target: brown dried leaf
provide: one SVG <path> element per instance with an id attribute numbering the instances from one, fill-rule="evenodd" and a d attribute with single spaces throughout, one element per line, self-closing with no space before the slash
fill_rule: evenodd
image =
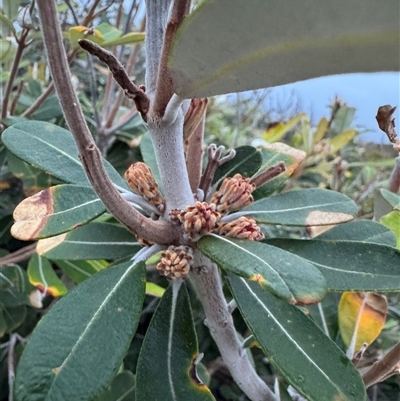
<path id="1" fill-rule="evenodd" d="M 384 132 L 385 132 L 389 139 L 391 143 L 395 144 L 397 136 L 395 128 L 395 120 L 393 115 L 397 107 L 393 107 L 389 105 L 385 105 L 378 108 L 378 113 L 377 111 L 376 119 L 378 123 L 379 128 Z"/>

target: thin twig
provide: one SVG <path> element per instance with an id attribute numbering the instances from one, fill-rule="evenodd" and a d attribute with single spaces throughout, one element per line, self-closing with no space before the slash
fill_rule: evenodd
<path id="1" fill-rule="evenodd" d="M 178 238 L 178 233 L 172 225 L 165 221 L 155 221 L 145 217 L 128 204 L 114 187 L 104 167 L 99 149 L 95 145 L 71 82 L 71 78 L 65 52 L 62 43 L 62 33 L 59 25 L 55 1 L 39 0 L 37 2 L 43 35 L 48 60 L 61 106 L 66 120 L 70 129 L 74 136 L 85 171 L 94 189 L 112 215 L 132 232 L 144 238 L 161 244 L 170 243 Z"/>
<path id="2" fill-rule="evenodd" d="M 3 119 L 7 117 L 7 112 L 9 99 L 11 94 L 14 83 L 15 78 L 16 78 L 23 52 L 26 46 L 25 42 L 27 37 L 29 33 L 29 29 L 24 28 L 18 41 L 18 45 L 16 53 L 14 58 L 6 88 L 4 94 L 1 113 L 1 118 Z"/>
<path id="3" fill-rule="evenodd" d="M 367 388 L 371 386 L 376 383 L 380 382 L 395 374 L 400 374 L 400 341 L 379 361 L 374 364 L 363 376 L 363 380 Z"/>
<path id="4" fill-rule="evenodd" d="M 286 170 L 286 168 L 284 162 L 280 162 L 275 165 L 270 167 L 255 177 L 251 179 L 251 183 L 255 185 L 256 187 L 257 188 L 263 185 L 267 182 L 274 178 Z"/>
<path id="5" fill-rule="evenodd" d="M 138 111 L 135 109 L 131 109 L 129 113 L 113 126 L 107 129 L 104 129 L 104 135 L 107 137 L 111 136 L 111 135 L 120 130 L 127 124 L 137 115 Z"/>
<path id="6" fill-rule="evenodd" d="M 24 82 L 25 81 L 21 80 L 18 85 L 18 87 L 14 98 L 11 104 L 9 112 L 10 115 L 13 115 L 18 104 L 19 99 L 21 95 L 24 86 Z"/>
<path id="7" fill-rule="evenodd" d="M 143 119 L 146 120 L 146 115 L 149 108 L 149 99 L 143 91 L 132 82 L 122 65 L 115 57 L 113 54 L 94 43 L 85 39 L 80 39 L 78 42 L 81 47 L 107 65 L 115 80 L 125 92 L 126 96 L 134 101 L 138 110 L 141 114 Z"/>
<path id="8" fill-rule="evenodd" d="M 111 110 L 105 118 L 104 128 L 105 136 L 107 131 L 111 127 L 114 122 L 115 117 L 122 104 L 123 100 L 125 97 L 124 91 L 120 90 L 116 99 L 113 103 L 113 106 Z M 141 44 L 135 44 L 126 64 L 125 69 L 128 75 L 132 75 L 132 69 L 136 63 L 140 48 Z M 144 31 L 145 27 L 145 19 L 144 17 L 139 28 L 140 32 Z M 109 102 L 110 91 L 113 87 L 109 85 L 108 96 L 109 97 L 105 97 L 105 102 Z M 110 132 L 114 132 L 116 130 L 115 128 Z M 105 109 L 109 110 L 109 107 L 105 107 Z"/>
<path id="9" fill-rule="evenodd" d="M 160 58 L 157 77 L 156 92 L 154 102 L 152 102 L 150 115 L 154 116 L 163 117 L 167 106 L 173 94 L 173 89 L 172 80 L 167 63 L 169 54 L 173 40 L 179 27 L 187 14 L 188 14 L 190 6 L 190 0 L 174 0 L 169 20 L 166 27 Z"/>
<path id="10" fill-rule="evenodd" d="M 101 0 L 95 0 L 93 4 L 87 13 L 83 21 L 82 22 L 82 26 L 86 26 L 93 20 L 95 11 L 97 7 Z M 110 2 L 110 6 L 112 3 L 114 2 Z"/>
<path id="11" fill-rule="evenodd" d="M 0 267 L 4 266 L 9 265 L 15 264 L 28 259 L 29 258 L 36 252 L 36 242 L 19 249 L 19 250 L 16 251 L 6 255 L 0 258 Z"/>

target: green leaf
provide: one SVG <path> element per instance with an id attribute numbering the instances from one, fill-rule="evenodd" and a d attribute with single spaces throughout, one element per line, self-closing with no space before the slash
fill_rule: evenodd
<path id="1" fill-rule="evenodd" d="M 400 210 L 400 195 L 397 194 L 383 188 L 379 190 L 380 191 L 385 200 L 395 209 Z"/>
<path id="2" fill-rule="evenodd" d="M 266 141 L 271 143 L 276 142 L 282 139 L 286 133 L 293 130 L 296 126 L 302 119 L 303 117 L 307 117 L 305 113 L 300 113 L 292 118 L 286 123 L 280 122 L 276 125 L 275 125 L 263 134 L 262 138 Z"/>
<path id="3" fill-rule="evenodd" d="M 261 166 L 262 162 L 262 157 L 260 151 L 255 148 L 251 146 L 242 146 L 235 149 L 236 154 L 234 158 L 218 167 L 215 173 L 214 179 L 213 181 L 216 185 L 226 177 L 232 177 L 238 173 L 245 177 L 250 177 L 256 173 Z"/>
<path id="4" fill-rule="evenodd" d="M 380 219 L 380 222 L 390 229 L 395 235 L 397 239 L 397 243 L 396 246 L 399 250 L 400 248 L 400 211 L 393 211 L 388 214 Z"/>
<path id="5" fill-rule="evenodd" d="M 27 272 L 29 279 L 30 283 L 36 287 L 42 292 L 46 294 L 49 294 L 54 297 L 64 296 L 68 291 L 67 287 L 65 285 L 56 274 L 53 269 L 49 260 L 36 254 L 34 254 L 29 261 L 28 266 Z"/>
<path id="6" fill-rule="evenodd" d="M 400 291 L 399 271 L 400 261 L 400 252 L 391 247 L 372 243 L 325 240 L 270 239 L 263 241 L 286 250 L 303 258 L 316 266 L 326 278 L 329 290 L 334 291 L 371 291 L 375 292 Z"/>
<path id="7" fill-rule="evenodd" d="M 314 188 L 308 189 L 293 191 L 259 200 L 237 213 L 230 215 L 228 219 L 232 219 L 238 215 L 248 215 L 252 217 L 260 224 L 279 224 L 291 226 L 313 226 L 337 224 L 352 220 L 354 215 L 358 209 L 357 205 L 348 197 L 337 192 L 323 189 Z"/>
<path id="8" fill-rule="evenodd" d="M 16 32 L 14 26 L 12 22 L 7 16 L 0 12 L 0 29 L 3 34 L 5 34 L 1 36 L 7 36 L 7 31 L 10 30 L 15 36 Z M 4 31 L 3 29 L 4 27 Z"/>
<path id="9" fill-rule="evenodd" d="M 326 283 L 324 277 L 307 261 L 273 246 L 264 246 L 267 244 L 245 240 L 236 240 L 225 237 L 205 236 L 198 243 L 199 250 L 225 270 L 257 282 L 265 289 L 271 292 L 275 295 L 292 303 L 308 304 L 318 302 L 326 293 Z"/>
<path id="10" fill-rule="evenodd" d="M 335 153 L 342 149 L 344 147 L 357 135 L 357 131 L 350 129 L 345 131 L 344 131 L 333 137 L 330 141 L 330 149 L 331 153 Z"/>
<path id="11" fill-rule="evenodd" d="M 62 117 L 63 113 L 57 97 L 56 95 L 52 96 L 49 96 L 36 111 L 31 114 L 31 118 L 35 120 L 39 120 L 48 121 L 52 119 Z"/>
<path id="12" fill-rule="evenodd" d="M 175 281 L 165 292 L 153 316 L 142 346 L 138 362 L 136 380 L 136 400 L 146 400 L 175 401 L 179 400 L 202 401 L 215 400 L 210 391 L 199 379 L 196 372 L 196 362 L 199 355 L 197 340 L 188 294 L 185 285 Z"/>
<path id="13" fill-rule="evenodd" d="M 104 42 L 109 42 L 117 39 L 121 37 L 122 33 L 122 31 L 118 29 L 114 26 L 106 22 L 103 22 L 96 27 L 96 28 L 101 34 L 104 40 Z"/>
<path id="14" fill-rule="evenodd" d="M 366 397 L 363 381 L 353 364 L 333 342 L 301 311 L 297 308 L 276 298 L 272 295 L 262 291 L 256 284 L 247 282 L 242 278 L 229 275 L 228 282 L 241 313 L 257 341 L 266 355 L 288 382 L 310 401 L 337 401 L 363 401 Z"/>
<path id="15" fill-rule="evenodd" d="M 13 215 L 15 222 L 11 231 L 14 237 L 26 241 L 54 236 L 71 230 L 88 222 L 106 211 L 105 207 L 92 188 L 83 186 L 71 185 L 66 184 L 49 188 L 23 200 L 16 208 Z"/>
<path id="16" fill-rule="evenodd" d="M 153 175 L 161 191 L 162 191 L 161 179 L 159 173 L 157 161 L 155 156 L 155 152 L 153 146 L 150 135 L 146 134 L 142 136 L 140 143 L 140 148 L 143 160 L 146 165 L 150 168 Z"/>
<path id="17" fill-rule="evenodd" d="M 268 181 L 263 185 L 257 188 L 252 194 L 255 200 L 267 197 L 284 186 L 285 182 L 294 172 L 307 154 L 305 152 L 291 147 L 282 143 L 273 143 L 275 144 L 265 145 L 261 148 L 261 152 L 263 160 L 262 166 L 259 168 L 260 173 L 275 165 L 280 162 L 285 163 L 285 171 Z"/>
<path id="18" fill-rule="evenodd" d="M 78 156 L 79 153 L 71 133 L 64 129 L 50 123 L 39 121 L 27 121 L 18 123 L 6 129 L 2 135 L 2 140 L 5 146 L 16 156 L 38 168 L 66 182 L 80 185 L 91 186 Z M 127 189 L 128 188 L 124 180 L 107 161 L 104 161 L 108 173 L 112 181 L 116 184 Z"/>
<path id="19" fill-rule="evenodd" d="M 29 285 L 28 278 L 26 272 L 22 268 L 17 265 L 10 266 L 5 266 L 1 268 L 0 273 L 0 304 L 6 307 L 14 307 L 29 304 L 27 295 L 31 288 L 34 288 Z"/>
<path id="20" fill-rule="evenodd" d="M 51 176 L 27 163 L 23 161 L 11 153 L 12 152 L 7 151 L 7 157 L 8 167 L 13 174 L 14 175 L 23 181 L 23 185 L 25 193 L 35 193 L 43 189 L 48 188 L 51 184 Z"/>
<path id="21" fill-rule="evenodd" d="M 125 370 L 117 375 L 113 380 L 111 384 L 112 399 L 115 401 L 135 401 L 135 396 L 134 392 L 135 390 L 135 377 L 131 371 Z"/>
<path id="22" fill-rule="evenodd" d="M 105 41 L 107 42 L 102 43 L 102 47 L 109 47 L 119 45 L 125 45 L 139 43 L 143 42 L 145 39 L 145 33 L 143 32 L 130 32 L 130 33 L 120 36 L 120 37 L 113 40 Z"/>
<path id="23" fill-rule="evenodd" d="M 127 256 L 134 255 L 140 248 L 135 236 L 121 226 L 107 223 L 91 223 L 85 226 L 80 227 L 71 232 L 38 241 L 37 249 L 38 255 L 43 255 L 50 259 L 56 260 L 60 259 L 73 260 L 119 259 Z"/>
<path id="24" fill-rule="evenodd" d="M 166 290 L 162 287 L 154 283 L 150 282 L 146 282 L 146 295 L 150 295 L 156 297 L 162 297 L 165 291 Z"/>
<path id="25" fill-rule="evenodd" d="M 396 239 L 392 232 L 383 225 L 370 220 L 356 220 L 344 224 L 338 225 L 314 238 L 314 240 L 334 240 L 350 241 L 374 243 L 391 246 L 395 246 L 396 242 Z"/>
<path id="26" fill-rule="evenodd" d="M 4 39 L 0 38 L 0 61 L 1 63 L 5 63 L 13 60 L 17 51 L 18 46 L 16 42 L 13 38 L 11 39 Z"/>
<path id="27" fill-rule="evenodd" d="M 366 3 L 357 1 L 343 2 L 322 2 L 318 0 L 311 0 L 306 3 L 295 0 L 280 2 L 253 0 L 225 0 L 213 1 L 209 0 L 203 2 L 180 26 L 169 55 L 169 65 L 175 93 L 185 98 L 206 97 L 227 93 L 275 86 L 312 78 L 340 73 L 384 71 L 398 71 L 398 53 L 392 50 L 398 48 L 399 25 L 398 20 L 398 4 L 392 1 L 370 0 Z"/>
<path id="28" fill-rule="evenodd" d="M 13 307 L 7 307 L 7 308 L 0 303 L 0 337 L 6 333 L 11 333 L 24 323 L 27 313 L 27 308 L 25 305 L 21 305 Z"/>
<path id="29" fill-rule="evenodd" d="M 63 270 L 63 271 L 68 277 L 76 283 L 79 283 L 89 278 L 96 273 L 104 269 L 108 266 L 108 263 L 106 262 L 94 260 L 78 260 L 74 261 L 68 260 L 58 260 L 54 262 Z"/>
<path id="30" fill-rule="evenodd" d="M 334 135 L 336 136 L 349 129 L 353 121 L 356 112 L 356 108 L 345 106 L 340 106 L 334 114 L 333 118 L 328 134 L 330 136 Z"/>
<path id="31" fill-rule="evenodd" d="M 30 338 L 19 363 L 15 385 L 15 396 L 18 401 L 45 400 L 50 401 L 91 400 L 108 386 L 121 364 L 139 322 L 144 297 L 145 279 L 145 266 L 143 262 L 134 266 L 132 260 L 109 268 L 74 288 L 68 295 L 55 304 L 51 310 L 44 316 Z"/>

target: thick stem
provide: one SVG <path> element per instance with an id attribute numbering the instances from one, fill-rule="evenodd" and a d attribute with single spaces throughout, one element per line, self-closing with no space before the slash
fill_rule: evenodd
<path id="1" fill-rule="evenodd" d="M 146 37 L 145 41 L 146 57 L 146 75 L 145 79 L 146 93 L 152 102 L 156 87 L 158 72 L 161 50 L 163 46 L 164 35 L 165 27 L 167 22 L 170 5 L 173 0 L 146 0 Z"/>
<path id="2" fill-rule="evenodd" d="M 37 0 L 40 20 L 45 22 L 41 24 L 46 51 L 50 68 L 54 83 L 65 118 L 77 144 L 81 160 L 92 186 L 111 214 L 131 231 L 147 239 L 161 244 L 170 243 L 176 240 L 178 236 L 176 229 L 165 221 L 155 221 L 145 217 L 137 211 L 126 201 L 116 189 L 108 176 L 103 164 L 100 152 L 96 146 L 87 125 L 82 111 L 72 85 L 70 73 L 66 56 L 62 41 L 62 35 L 58 20 L 55 1 L 43 0 Z"/>
<path id="3" fill-rule="evenodd" d="M 167 124 L 160 123 L 160 125 L 149 122 L 149 130 L 151 135 L 162 182 L 163 194 L 166 201 L 166 215 L 173 209 L 184 209 L 185 207 L 194 203 L 194 197 L 190 185 L 184 156 L 183 141 L 183 114 L 182 109 L 173 123 Z"/>
<path id="4" fill-rule="evenodd" d="M 206 318 L 206 322 L 211 334 L 219 349 L 223 360 L 230 372 L 234 380 L 251 401 L 276 401 L 273 393 L 257 374 L 249 360 L 246 352 L 243 348 L 235 329 L 232 317 L 229 311 L 222 289 L 222 284 L 219 272 L 217 266 L 196 250 L 195 255 L 194 271 L 191 275 L 191 280 L 196 290 L 198 297 L 202 303 L 205 311 Z"/>

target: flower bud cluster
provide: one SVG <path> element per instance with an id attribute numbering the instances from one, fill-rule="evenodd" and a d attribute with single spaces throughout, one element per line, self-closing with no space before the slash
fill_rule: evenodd
<path id="1" fill-rule="evenodd" d="M 125 178 L 129 186 L 133 192 L 141 196 L 151 204 L 159 208 L 159 207 L 164 205 L 164 200 L 158 188 L 157 182 L 155 180 L 150 169 L 146 164 L 141 162 L 136 163 L 131 165 L 125 173 Z"/>
<path id="2" fill-rule="evenodd" d="M 187 239 L 197 242 L 200 238 L 208 233 L 215 233 L 222 236 L 259 241 L 264 237 L 254 219 L 243 216 L 230 222 L 226 223 L 220 221 L 221 217 L 227 213 L 239 210 L 253 202 L 253 198 L 251 194 L 255 187 L 248 178 L 243 178 L 240 174 L 236 174 L 234 177 L 225 179 L 220 188 L 213 196 L 210 203 L 197 201 L 193 206 L 189 206 L 184 210 L 173 209 L 170 214 L 171 221 L 182 226 L 182 230 Z"/>
<path id="3" fill-rule="evenodd" d="M 243 178 L 240 174 L 236 174 L 231 178 L 225 178 L 219 190 L 215 192 L 210 202 L 216 205 L 216 210 L 222 214 L 237 211 L 246 206 L 250 205 L 253 201 L 252 191 L 255 189 L 255 185 L 251 183 L 249 178 Z"/>
<path id="4" fill-rule="evenodd" d="M 161 260 L 156 266 L 160 273 L 167 277 L 167 279 L 172 280 L 179 278 L 187 279 L 190 271 L 191 265 L 193 258 L 193 251 L 191 247 L 180 245 L 182 246 L 169 246 L 167 250 L 161 254 Z"/>

